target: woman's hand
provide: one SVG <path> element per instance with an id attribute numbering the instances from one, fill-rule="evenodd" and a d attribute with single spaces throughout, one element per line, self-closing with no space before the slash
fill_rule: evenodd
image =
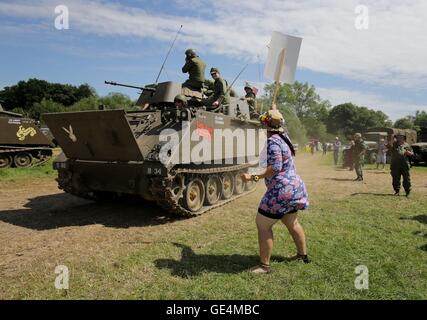
<path id="1" fill-rule="evenodd" d="M 250 181 L 252 180 L 252 176 L 248 173 L 243 173 L 241 176 L 243 181 L 248 182 L 246 181 Z"/>

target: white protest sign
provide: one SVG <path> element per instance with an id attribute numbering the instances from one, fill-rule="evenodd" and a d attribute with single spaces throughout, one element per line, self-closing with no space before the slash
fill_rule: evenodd
<path id="1" fill-rule="evenodd" d="M 271 41 L 269 45 L 269 51 L 265 68 L 265 77 L 278 82 L 289 83 L 293 83 L 294 81 L 297 64 L 302 41 L 302 38 L 286 35 L 279 32 L 273 32 Z"/>

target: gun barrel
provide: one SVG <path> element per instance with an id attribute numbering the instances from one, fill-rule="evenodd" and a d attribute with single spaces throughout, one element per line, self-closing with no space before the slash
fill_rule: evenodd
<path id="1" fill-rule="evenodd" d="M 114 86 L 118 86 L 137 89 L 144 91 L 149 91 L 153 92 L 157 91 L 153 88 L 147 88 L 136 86 L 123 84 L 115 82 L 109 81 L 105 81 L 105 85 L 106 84 Z"/>

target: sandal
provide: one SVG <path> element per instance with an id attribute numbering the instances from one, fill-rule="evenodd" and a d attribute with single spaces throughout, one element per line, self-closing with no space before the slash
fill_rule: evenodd
<path id="1" fill-rule="evenodd" d="M 260 263 L 260 264 L 250 269 L 249 271 L 253 273 L 261 274 L 265 273 L 269 273 L 271 272 L 270 267 L 270 265 L 262 263 Z"/>
<path id="2" fill-rule="evenodd" d="M 299 254 L 299 253 L 296 255 L 288 258 L 289 261 L 300 260 L 301 260 L 306 264 L 310 263 L 311 262 L 308 256 L 309 255 Z"/>

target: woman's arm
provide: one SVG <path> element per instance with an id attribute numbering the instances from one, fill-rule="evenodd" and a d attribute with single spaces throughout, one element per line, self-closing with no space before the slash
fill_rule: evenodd
<path id="1" fill-rule="evenodd" d="M 246 173 L 242 174 L 242 179 L 245 181 L 250 181 L 252 180 L 257 181 L 261 179 L 266 178 L 272 177 L 278 173 L 273 170 L 273 166 L 269 165 L 264 172 L 261 173 L 256 175 L 252 175 L 248 173 Z"/>

